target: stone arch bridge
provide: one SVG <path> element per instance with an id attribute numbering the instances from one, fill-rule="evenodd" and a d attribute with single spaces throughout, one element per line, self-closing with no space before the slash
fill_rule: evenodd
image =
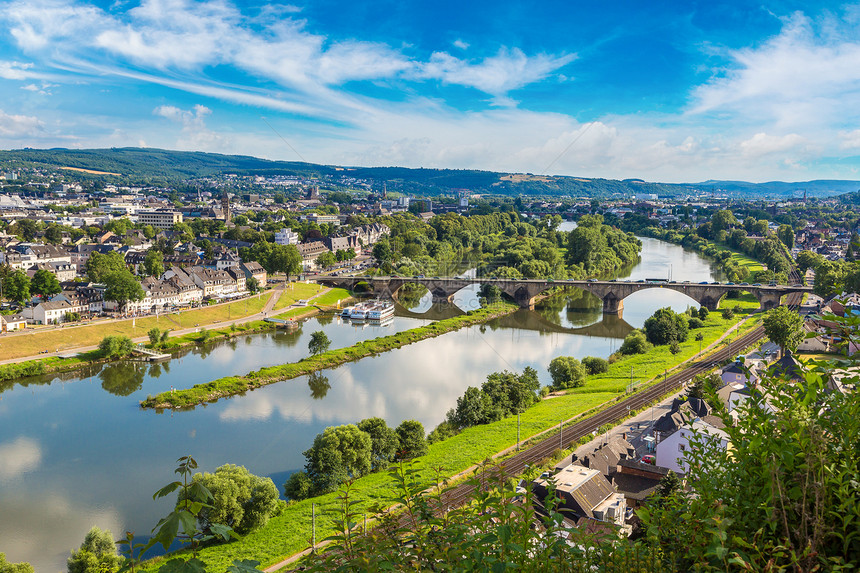
<path id="1" fill-rule="evenodd" d="M 810 293 L 813 289 L 807 286 L 765 285 L 759 286 L 706 283 L 643 281 L 557 280 L 533 279 L 451 278 L 431 278 L 381 276 L 377 277 L 320 277 L 314 280 L 321 284 L 353 290 L 359 282 L 367 282 L 375 296 L 395 298 L 398 290 L 406 283 L 422 284 L 431 292 L 435 300 L 449 300 L 459 290 L 472 285 L 492 284 L 497 286 L 523 308 L 533 309 L 535 300 L 542 292 L 555 287 L 574 287 L 590 292 L 602 300 L 604 313 L 621 315 L 623 309 L 623 302 L 626 297 L 641 290 L 660 288 L 670 289 L 683 293 L 710 310 L 716 310 L 720 299 L 729 291 L 747 291 L 757 297 L 763 310 L 769 310 L 781 304 L 782 297 L 795 292 Z"/>

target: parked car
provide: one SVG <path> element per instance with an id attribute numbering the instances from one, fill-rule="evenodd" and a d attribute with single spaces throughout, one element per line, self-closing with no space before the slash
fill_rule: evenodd
<path id="1" fill-rule="evenodd" d="M 643 463 L 654 465 L 656 465 L 656 460 L 655 456 L 651 454 L 647 454 L 642 456 L 641 461 Z"/>

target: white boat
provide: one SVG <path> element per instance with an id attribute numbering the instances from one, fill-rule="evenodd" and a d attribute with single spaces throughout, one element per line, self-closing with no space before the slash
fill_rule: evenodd
<path id="1" fill-rule="evenodd" d="M 366 318 L 373 321 L 381 321 L 394 316 L 394 304 L 387 302 L 379 302 L 367 309 Z"/>
<path id="2" fill-rule="evenodd" d="M 352 320 L 365 320 L 368 308 L 370 303 L 360 303 L 351 309 L 349 317 Z"/>
<path id="3" fill-rule="evenodd" d="M 354 307 L 350 306 L 344 308 L 340 314 L 341 318 L 349 318 L 352 311 Z"/>

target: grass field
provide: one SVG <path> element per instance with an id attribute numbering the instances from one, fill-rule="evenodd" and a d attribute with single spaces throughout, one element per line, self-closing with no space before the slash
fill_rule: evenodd
<path id="1" fill-rule="evenodd" d="M 765 266 L 760 262 L 752 258 L 747 255 L 734 250 L 724 243 L 714 241 L 713 244 L 724 250 L 730 251 L 732 254 L 730 258 L 734 261 L 741 267 L 747 268 L 751 272 L 765 270 Z"/>
<path id="2" fill-rule="evenodd" d="M 109 320 L 81 326 L 67 326 L 57 329 L 36 330 L 23 334 L 0 337 L 0 356 L 5 359 L 34 356 L 45 350 L 59 351 L 97 345 L 106 335 L 122 335 L 134 338 L 144 337 L 153 326 L 162 330 L 175 330 L 224 324 L 260 312 L 272 296 L 277 296 L 280 291 L 262 293 L 238 301 L 167 314 L 119 321 Z M 284 308 L 291 305 L 297 300 L 310 298 L 319 291 L 317 284 L 294 283 L 292 288 L 284 291 L 278 302 Z M 348 292 L 342 289 L 333 289 L 314 302 L 335 305 L 338 298 L 347 298 Z"/>
<path id="3" fill-rule="evenodd" d="M 672 355 L 668 346 L 657 346 L 645 354 L 629 356 L 609 366 L 608 372 L 592 376 L 586 386 L 572 390 L 574 393 L 603 392 L 623 392 L 631 382 L 638 385 L 659 376 L 679 363 L 696 355 L 700 348 L 704 349 L 721 337 L 739 319 L 723 319 L 719 312 L 711 312 L 703 328 L 690 330 L 687 341 L 681 344 L 681 352 L 677 355 Z M 723 299 L 720 307 L 733 307 L 736 303 L 746 309 L 741 314 L 752 311 L 751 306 L 758 309 L 758 301 L 751 295 L 746 295 L 752 298 L 754 302 L 742 299 Z M 696 333 L 702 333 L 704 338 L 701 344 L 695 340 Z M 754 326 L 748 323 L 741 332 L 748 330 Z"/>
<path id="4" fill-rule="evenodd" d="M 22 335 L 5 336 L 0 339 L 0 355 L 5 359 L 36 355 L 45 350 L 53 351 L 97 345 L 107 335 L 122 335 L 134 338 L 146 336 L 150 328 L 157 327 L 162 330 L 171 329 L 191 328 L 197 325 L 204 326 L 236 319 L 259 312 L 267 302 L 272 293 L 263 293 L 243 300 L 164 315 L 118 321 L 106 321 L 84 326 L 69 326 L 57 329 L 30 332 Z"/>
<path id="5" fill-rule="evenodd" d="M 321 540 L 334 532 L 337 505 L 335 492 L 293 504 L 262 528 L 233 543 L 205 548 L 200 553 L 199 557 L 214 571 L 223 571 L 235 559 L 256 559 L 266 566 L 273 564 L 308 547 L 311 536 L 311 503 L 316 504 L 317 540 Z M 424 469 L 424 477 L 428 479 L 433 475 L 433 468 L 442 466 L 442 476 L 452 476 L 474 465 L 475 461 L 489 458 L 496 453 L 516 444 L 517 426 L 516 416 L 492 424 L 471 428 L 445 441 L 430 445 L 428 454 L 417 461 L 417 467 Z M 617 394 L 596 392 L 587 394 L 572 394 L 545 400 L 525 411 L 521 416 L 521 434 L 524 438 L 535 434 L 611 400 Z M 360 504 L 358 511 L 369 510 L 374 506 L 387 507 L 396 503 L 396 481 L 386 472 L 368 475 L 356 480 L 351 494 Z M 154 563 L 146 570 L 155 570 Z M 281 489 L 283 484 L 275 484 Z"/>

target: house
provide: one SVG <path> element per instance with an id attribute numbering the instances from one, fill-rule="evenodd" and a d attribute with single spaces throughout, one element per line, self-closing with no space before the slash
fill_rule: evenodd
<path id="1" fill-rule="evenodd" d="M 38 324 L 57 324 L 64 321 L 66 315 L 70 313 L 81 313 L 86 312 L 87 308 L 82 305 L 70 302 L 66 300 L 60 300 L 56 301 L 48 301 L 42 302 L 35 306 L 24 310 L 23 315 L 29 318 Z"/>
<path id="2" fill-rule="evenodd" d="M 678 398 L 674 399 L 669 412 L 657 419 L 653 426 L 655 434 L 659 442 L 660 436 L 666 436 L 676 431 L 686 423 L 697 418 L 701 418 L 710 414 L 711 410 L 707 403 L 703 399 L 693 398 L 682 400 Z"/>
<path id="3" fill-rule="evenodd" d="M 663 437 L 656 445 L 656 466 L 667 468 L 679 474 L 687 474 L 689 467 L 685 457 L 685 452 L 691 452 L 693 448 L 702 447 L 708 451 L 725 450 L 729 442 L 729 437 L 726 432 L 712 424 L 701 419 L 696 419 L 682 425 L 678 430 L 669 435 Z M 718 422 L 711 420 L 714 424 Z"/>
<path id="4" fill-rule="evenodd" d="M 740 383 L 744 385 L 755 384 L 758 380 L 758 376 L 754 373 L 750 367 L 738 362 L 735 362 L 723 368 L 720 376 L 723 386 L 736 383 Z"/>
<path id="5" fill-rule="evenodd" d="M 561 470 L 570 463 L 575 463 L 591 469 L 596 469 L 609 479 L 620 461 L 634 458 L 636 453 L 634 447 L 621 436 L 615 436 L 609 440 L 600 443 L 593 449 L 582 454 L 573 454 L 568 462 L 561 466 L 556 466 L 556 470 Z"/>
<path id="6" fill-rule="evenodd" d="M 307 269 L 311 269 L 316 267 L 315 261 L 320 255 L 329 251 L 329 250 L 322 241 L 315 241 L 296 245 L 302 258 L 303 266 Z"/>
<path id="7" fill-rule="evenodd" d="M 634 509 L 640 507 L 652 495 L 657 491 L 661 481 L 668 473 L 670 469 L 631 459 L 619 461 L 610 481 L 617 491 L 625 496 L 627 506 Z"/>
<path id="8" fill-rule="evenodd" d="M 786 380 L 795 382 L 805 380 L 804 374 L 805 370 L 803 366 L 794 356 L 790 351 L 786 351 L 784 355 L 777 361 L 770 365 L 768 372 L 770 375 L 782 378 Z"/>
<path id="9" fill-rule="evenodd" d="M 587 468 L 577 464 L 571 464 L 553 476 L 556 486 L 556 494 L 559 499 L 562 512 L 566 509 L 575 516 L 596 519 L 624 526 L 626 504 L 624 495 L 616 491 L 612 485 L 599 470 Z M 539 499 L 545 499 L 549 490 L 549 478 L 541 478 L 534 481 L 533 488 Z"/>
<path id="10" fill-rule="evenodd" d="M 203 289 L 203 298 L 214 297 L 235 292 L 237 287 L 234 278 L 226 272 L 207 268 L 200 266 L 195 266 L 187 269 L 187 274 L 198 287 Z"/>
<path id="11" fill-rule="evenodd" d="M 4 333 L 19 330 L 26 328 L 26 323 L 27 319 L 23 316 L 19 314 L 14 315 L 0 315 L 0 332 Z"/>
<path id="12" fill-rule="evenodd" d="M 243 271 L 246 277 L 246 281 L 251 278 L 256 279 L 261 289 L 267 286 L 267 272 L 257 261 L 249 261 L 241 264 L 239 268 Z"/>

